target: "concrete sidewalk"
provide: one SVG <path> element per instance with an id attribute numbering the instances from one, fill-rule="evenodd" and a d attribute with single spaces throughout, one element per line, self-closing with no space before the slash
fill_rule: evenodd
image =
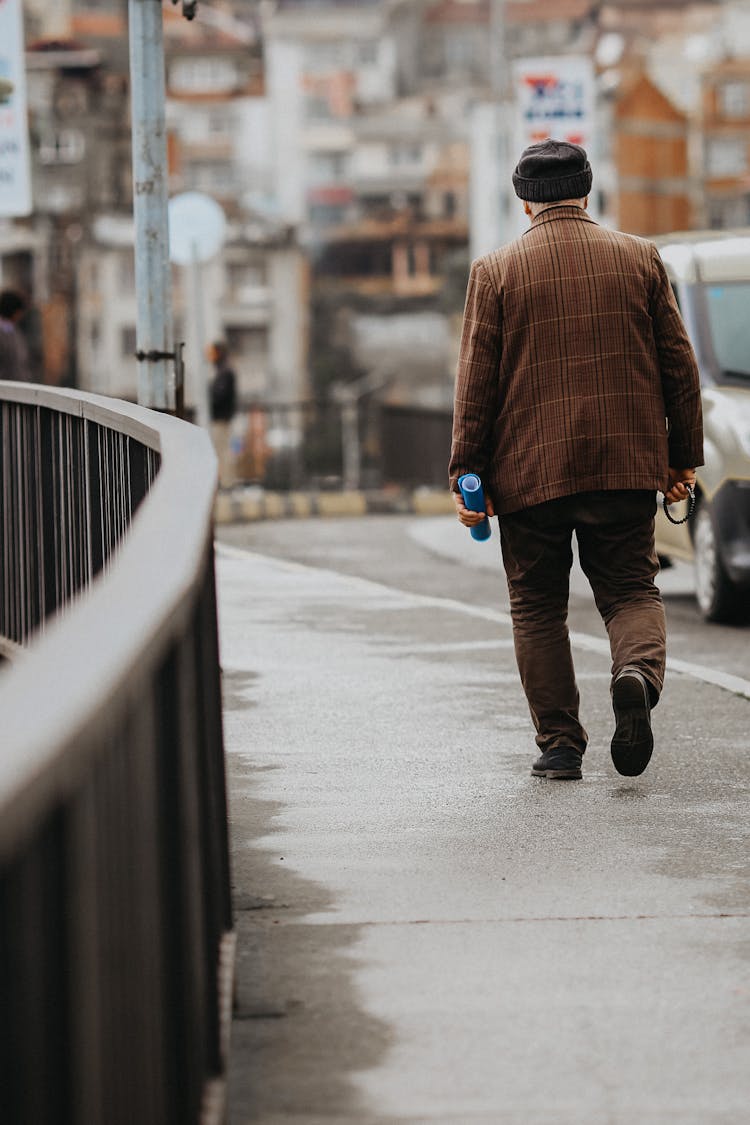
<path id="1" fill-rule="evenodd" d="M 221 549 L 218 564 L 239 957 L 230 1082 L 232 1123 L 421 1122 L 598 1123 L 737 1123 L 747 1120 L 750 1097 L 750 900 L 747 884 L 747 701 L 690 679 L 673 677 L 668 712 L 654 712 L 659 751 L 642 779 L 620 779 L 609 762 L 608 660 L 595 652 L 577 652 L 576 661 L 591 741 L 583 783 L 555 783 L 531 779 L 529 721 L 515 671 L 509 627 L 458 601 L 400 592 L 361 579 Z"/>

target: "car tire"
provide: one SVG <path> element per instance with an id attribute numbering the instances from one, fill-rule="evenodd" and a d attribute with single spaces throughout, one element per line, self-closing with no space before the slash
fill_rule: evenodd
<path id="1" fill-rule="evenodd" d="M 726 573 L 720 556 L 718 535 L 714 518 L 709 504 L 703 500 L 698 506 L 693 533 L 694 563 L 696 598 L 700 610 L 705 620 L 711 622 L 732 622 L 743 616 L 746 611 L 745 599 Z"/>

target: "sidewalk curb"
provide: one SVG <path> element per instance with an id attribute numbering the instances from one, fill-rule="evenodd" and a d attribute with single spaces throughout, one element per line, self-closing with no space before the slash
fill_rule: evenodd
<path id="1" fill-rule="evenodd" d="M 454 514 L 455 509 L 451 494 L 447 488 L 443 491 L 424 488 L 411 491 L 291 492 L 287 493 L 255 491 L 247 494 L 241 490 L 219 493 L 216 498 L 214 510 L 215 524 L 220 525 L 244 523 L 273 519 L 306 518 L 358 517 L 374 514 L 399 514 L 432 515 Z"/>

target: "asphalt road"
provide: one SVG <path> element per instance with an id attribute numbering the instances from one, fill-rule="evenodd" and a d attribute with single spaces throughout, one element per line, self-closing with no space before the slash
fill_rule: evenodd
<path id="1" fill-rule="evenodd" d="M 219 540 L 255 551 L 366 578 L 406 591 L 452 597 L 507 612 L 508 603 L 496 531 L 488 542 L 478 543 L 452 518 L 384 516 L 364 519 L 288 520 L 222 527 Z M 701 619 L 695 603 L 692 567 L 679 563 L 662 573 L 660 581 L 667 611 L 670 655 L 750 680 L 750 627 L 707 624 Z M 584 575 L 576 566 L 571 579 L 570 629 L 607 639 Z"/>
<path id="2" fill-rule="evenodd" d="M 583 782 L 557 783 L 532 779 L 528 772 L 535 747 L 515 671 L 497 543 L 476 544 L 451 520 L 381 519 L 268 523 L 222 529 L 218 564 L 239 959 L 230 1084 L 232 1122 L 449 1122 L 572 1123 L 745 1122 L 750 1104 L 750 903 L 747 820 L 750 697 L 749 630 L 702 625 L 693 606 L 686 570 L 664 574 L 672 659 L 681 661 L 653 718 L 658 749 L 641 779 L 621 779 L 609 760 L 608 664 L 601 625 L 580 577 L 574 578 L 570 609 L 584 718 L 591 737 Z"/>

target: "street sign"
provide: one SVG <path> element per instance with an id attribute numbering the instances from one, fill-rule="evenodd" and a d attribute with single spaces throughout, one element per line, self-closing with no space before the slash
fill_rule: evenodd
<path id="1" fill-rule="evenodd" d="M 589 149 L 594 138 L 595 90 L 592 62 L 584 56 L 554 56 L 519 60 L 513 67 L 516 104 L 516 129 L 515 144 L 518 154 L 528 146 L 548 138 L 575 143 Z"/>
<path id="2" fill-rule="evenodd" d="M 226 231 L 226 221 L 223 209 L 213 198 L 198 192 L 185 192 L 173 197 L 169 202 L 169 230 L 170 258 L 175 264 L 184 265 L 206 262 L 216 255 L 223 245 Z"/>
<path id="3" fill-rule="evenodd" d="M 510 184 L 512 171 L 522 151 L 529 146 L 549 138 L 578 144 L 585 148 L 592 163 L 596 160 L 595 132 L 596 90 L 591 60 L 583 56 L 552 56 L 522 59 L 513 63 L 514 119 L 510 136 L 512 148 L 505 181 Z M 518 236 L 527 228 L 527 221 L 521 209 L 513 199 L 506 237 Z M 596 216 L 596 194 L 589 201 L 589 213 Z"/>
<path id="4" fill-rule="evenodd" d="M 0 217 L 16 217 L 31 214 L 32 206 L 27 114 L 22 7 L 22 0 L 0 0 Z"/>

